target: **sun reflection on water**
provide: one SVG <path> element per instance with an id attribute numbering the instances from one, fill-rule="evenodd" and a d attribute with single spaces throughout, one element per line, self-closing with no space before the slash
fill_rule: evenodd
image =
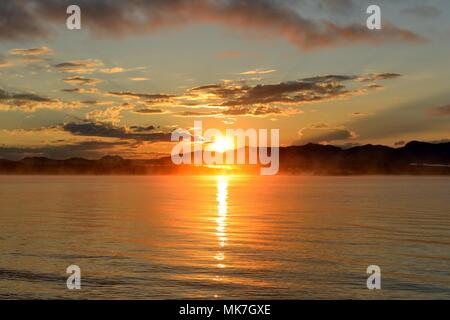
<path id="1" fill-rule="evenodd" d="M 227 243 L 227 236 L 226 231 L 227 221 L 228 205 L 227 201 L 228 197 L 228 176 L 217 176 L 217 209 L 216 230 L 215 234 L 217 238 L 219 249 L 217 253 L 214 257 L 217 262 L 217 268 L 222 269 L 226 268 L 225 259 L 225 253 L 223 250 Z M 222 277 L 218 276 L 214 280 L 222 280 Z"/>

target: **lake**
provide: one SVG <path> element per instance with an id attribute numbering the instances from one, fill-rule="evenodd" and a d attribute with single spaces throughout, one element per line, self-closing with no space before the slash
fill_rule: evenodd
<path id="1" fill-rule="evenodd" d="M 139 299 L 351 299 L 450 298 L 450 177 L 414 177 L 400 176 L 344 177 L 281 176 L 269 177 L 221 176 L 198 177 L 179 176 L 0 176 L 0 298 Z M 66 286 L 66 267 L 77 264 L 81 269 L 81 290 L 68 290 Z M 368 265 L 378 265 L 381 269 L 381 290 L 367 290 Z"/>

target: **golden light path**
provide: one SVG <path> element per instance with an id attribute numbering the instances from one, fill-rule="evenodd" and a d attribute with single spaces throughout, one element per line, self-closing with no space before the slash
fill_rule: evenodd
<path id="1" fill-rule="evenodd" d="M 228 176 L 217 176 L 217 200 L 218 216 L 216 220 L 217 225 L 216 228 L 216 234 L 220 250 L 216 255 L 215 258 L 217 261 L 217 267 L 221 269 L 226 268 L 226 265 L 224 264 L 225 256 L 223 249 L 226 245 L 227 239 L 226 231 L 228 207 L 227 199 L 228 199 Z M 216 280 L 222 280 L 221 277 L 216 277 Z"/>

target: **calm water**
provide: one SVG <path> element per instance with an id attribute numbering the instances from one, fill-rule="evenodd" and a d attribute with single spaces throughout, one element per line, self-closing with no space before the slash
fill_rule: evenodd
<path id="1" fill-rule="evenodd" d="M 321 298 L 450 298 L 450 178 L 412 177 L 174 177 L 141 176 L 83 177 L 54 177 L 0 176 L 0 298 L 129 298 L 133 299 L 212 298 L 278 298 L 292 299 Z M 66 267 L 72 264 L 80 265 L 82 273 L 82 291 L 66 290 Z M 380 266 L 382 274 L 382 291 L 371 291 L 366 288 L 366 268 L 373 264 Z"/>

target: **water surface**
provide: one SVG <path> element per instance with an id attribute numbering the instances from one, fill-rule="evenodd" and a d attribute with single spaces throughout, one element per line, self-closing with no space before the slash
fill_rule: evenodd
<path id="1" fill-rule="evenodd" d="M 396 298 L 450 298 L 450 179 L 443 177 L 226 177 L 132 176 L 0 176 L 0 298 L 172 299 L 177 298 L 301 299 Z M 80 266 L 82 274 L 82 290 L 70 292 L 66 287 L 66 267 L 73 264 Z M 366 268 L 370 265 L 379 265 L 382 273 L 382 290 L 372 292 L 366 288 Z"/>

